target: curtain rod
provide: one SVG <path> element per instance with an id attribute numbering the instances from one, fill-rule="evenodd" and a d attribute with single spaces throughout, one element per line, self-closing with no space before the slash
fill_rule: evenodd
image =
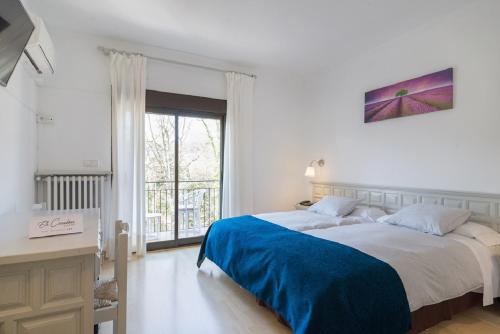
<path id="1" fill-rule="evenodd" d="M 224 73 L 229 72 L 233 72 L 248 76 L 254 78 L 258 77 L 254 74 L 235 71 L 225 70 L 213 67 L 200 65 L 184 62 L 150 56 L 140 53 L 134 53 L 116 49 L 112 48 L 107 48 L 102 46 L 98 46 L 97 49 L 104 53 L 105 55 L 109 55 L 111 52 L 115 52 L 128 55 L 140 55 L 149 59 L 162 62 L 178 65 L 192 67 Z"/>

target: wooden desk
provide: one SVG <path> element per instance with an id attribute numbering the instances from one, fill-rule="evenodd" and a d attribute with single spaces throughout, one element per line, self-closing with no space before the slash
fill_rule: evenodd
<path id="1" fill-rule="evenodd" d="M 99 215 L 97 210 L 82 210 L 84 229 L 83 233 L 34 239 L 28 239 L 28 228 L 32 213 L 16 214 L 0 217 L 0 334 L 29 334 L 40 333 L 63 334 L 93 334 L 93 291 L 96 263 L 96 255 L 99 250 Z"/>

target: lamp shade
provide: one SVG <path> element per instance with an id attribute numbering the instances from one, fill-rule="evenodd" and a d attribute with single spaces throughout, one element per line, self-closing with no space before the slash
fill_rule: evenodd
<path id="1" fill-rule="evenodd" d="M 315 168 L 312 166 L 308 166 L 305 171 L 305 174 L 303 174 L 307 177 L 315 177 Z"/>

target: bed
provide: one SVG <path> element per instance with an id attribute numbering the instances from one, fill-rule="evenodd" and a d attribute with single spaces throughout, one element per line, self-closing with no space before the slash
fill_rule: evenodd
<path id="1" fill-rule="evenodd" d="M 499 269 L 497 257 L 476 240 L 451 233 L 440 237 L 396 226 L 353 219 L 328 223 L 317 218 L 313 228 L 304 228 L 298 221 L 312 217 L 302 212 L 288 218 L 284 213 L 255 216 L 246 216 L 220 221 L 212 225 L 202 246 L 198 266 L 208 257 L 239 284 L 248 290 L 275 312 L 297 333 L 392 333 L 419 332 L 471 306 L 479 304 L 488 305 L 499 295 Z M 497 228 L 500 196 L 494 195 L 334 184 L 314 184 L 314 199 L 329 194 L 359 198 L 365 205 L 382 207 L 391 210 L 417 202 L 432 202 L 452 206 L 465 206 L 473 212 L 473 219 Z"/>

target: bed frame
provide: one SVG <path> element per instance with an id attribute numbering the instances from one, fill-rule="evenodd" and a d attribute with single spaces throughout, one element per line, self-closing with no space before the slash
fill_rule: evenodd
<path id="1" fill-rule="evenodd" d="M 390 213 L 394 212 L 405 206 L 418 203 L 431 204 L 440 204 L 449 207 L 465 208 L 472 211 L 472 215 L 471 219 L 488 226 L 500 232 L 500 194 L 495 194 L 451 191 L 411 188 L 392 187 L 328 182 L 312 182 L 312 195 L 313 201 L 319 201 L 323 196 L 332 195 L 356 198 L 362 200 L 362 204 L 370 206 L 379 207 Z"/>
<path id="2" fill-rule="evenodd" d="M 406 334 L 416 334 L 424 331 L 443 321 L 452 319 L 452 316 L 473 307 L 482 305 L 483 294 L 471 292 L 463 296 L 445 301 L 437 304 L 425 306 L 418 310 L 411 313 L 412 329 Z M 273 312 L 279 322 L 288 327 L 290 327 L 286 320 L 265 303 L 257 299 L 257 303 L 261 306 L 264 307 Z"/>
<path id="3" fill-rule="evenodd" d="M 449 207 L 465 208 L 472 211 L 471 219 L 490 227 L 500 232 L 500 194 L 476 193 L 413 188 L 392 187 L 328 182 L 312 182 L 312 195 L 313 201 L 319 201 L 323 196 L 332 195 L 362 199 L 362 204 L 381 208 L 390 213 L 394 212 L 405 206 L 418 203 L 439 204 Z M 473 307 L 482 305 L 482 293 L 467 293 L 466 295 L 436 304 L 423 307 L 416 311 L 412 312 L 412 328 L 409 333 L 413 334 L 421 332 L 443 321 L 451 319 L 453 315 Z"/>

